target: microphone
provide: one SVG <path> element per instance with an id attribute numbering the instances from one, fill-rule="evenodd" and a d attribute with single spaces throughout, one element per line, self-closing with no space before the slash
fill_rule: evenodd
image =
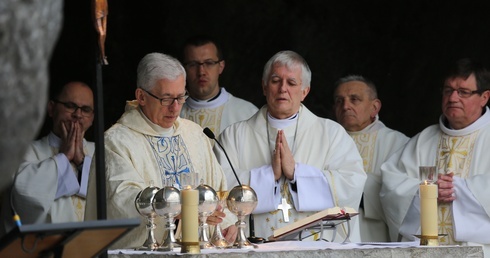
<path id="1" fill-rule="evenodd" d="M 232 170 L 234 174 L 239 185 L 242 186 L 242 185 L 232 164 L 229 158 L 225 149 L 224 148 L 215 137 L 214 133 L 207 127 L 203 129 L 204 134 L 208 137 L 216 142 L 223 151 Z M 253 243 L 262 243 L 266 240 L 265 239 L 260 237 L 255 237 L 254 222 L 253 214 L 249 214 L 249 224 L 250 236 L 248 240 Z"/>
<path id="2" fill-rule="evenodd" d="M 203 133 L 209 138 L 215 141 L 220 147 L 223 151 L 232 170 L 237 181 L 240 186 L 242 186 L 242 185 L 232 164 L 228 156 L 226 151 L 223 147 L 215 137 L 214 133 L 207 127 L 203 129 Z"/>

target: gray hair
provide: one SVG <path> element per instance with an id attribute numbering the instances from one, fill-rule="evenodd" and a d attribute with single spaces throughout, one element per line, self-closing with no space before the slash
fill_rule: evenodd
<path id="1" fill-rule="evenodd" d="M 290 69 L 291 68 L 300 66 L 302 73 L 302 89 L 310 87 L 311 79 L 311 71 L 307 63 L 304 58 L 295 52 L 287 50 L 289 51 L 281 51 L 277 53 L 265 64 L 263 72 L 262 83 L 265 85 L 267 82 L 272 68 L 275 64 L 279 64 L 284 66 Z"/>
<path id="2" fill-rule="evenodd" d="M 151 90 L 155 85 L 156 81 L 163 79 L 174 80 L 183 74 L 185 82 L 186 73 L 185 70 L 179 61 L 173 57 L 165 54 L 159 53 L 151 53 L 146 55 L 145 55 L 138 65 L 137 72 L 137 87 L 146 90 Z"/>
<path id="3" fill-rule="evenodd" d="M 377 99 L 378 97 L 377 93 L 377 89 L 375 85 L 372 81 L 368 79 L 363 76 L 359 75 L 350 75 L 343 77 L 336 81 L 334 85 L 335 91 L 336 91 L 338 87 L 342 84 L 353 81 L 359 81 L 365 83 L 368 87 L 370 91 L 371 97 L 373 99 Z"/>

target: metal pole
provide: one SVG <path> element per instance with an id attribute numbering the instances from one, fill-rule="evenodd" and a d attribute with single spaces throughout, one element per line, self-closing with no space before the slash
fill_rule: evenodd
<path id="1" fill-rule="evenodd" d="M 95 107 L 95 144 L 96 150 L 95 154 L 96 168 L 96 181 L 97 203 L 97 220 L 104 220 L 107 218 L 106 203 L 106 195 L 105 172 L 104 130 L 104 115 L 103 94 L 102 71 L 102 66 L 97 57 L 96 62 L 96 83 L 95 98 L 96 102 Z"/>

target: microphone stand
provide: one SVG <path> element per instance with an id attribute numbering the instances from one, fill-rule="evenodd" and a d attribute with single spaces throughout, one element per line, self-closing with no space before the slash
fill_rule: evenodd
<path id="1" fill-rule="evenodd" d="M 242 185 L 233 166 L 232 165 L 230 160 L 226 152 L 223 147 L 220 143 L 215 137 L 214 133 L 207 127 L 203 129 L 203 131 L 206 136 L 211 139 L 215 141 L 223 151 L 228 162 L 229 163 L 235 177 L 239 185 L 242 186 Z"/>
<path id="2" fill-rule="evenodd" d="M 261 237 L 256 237 L 255 234 L 254 223 L 254 219 L 253 214 L 250 214 L 249 217 L 249 235 L 250 235 L 247 239 L 252 243 L 257 244 L 266 242 L 265 241 L 265 239 Z"/>
<path id="3" fill-rule="evenodd" d="M 218 140 L 215 137 L 214 133 L 213 133 L 208 127 L 204 128 L 203 133 L 211 139 L 215 141 L 223 151 L 228 162 L 239 185 L 242 186 L 242 185 L 232 164 L 225 150 Z M 253 214 L 249 214 L 249 234 L 250 236 L 246 239 L 252 243 L 256 244 L 265 242 L 265 239 L 261 237 L 257 237 L 255 236 L 254 223 L 254 219 Z"/>

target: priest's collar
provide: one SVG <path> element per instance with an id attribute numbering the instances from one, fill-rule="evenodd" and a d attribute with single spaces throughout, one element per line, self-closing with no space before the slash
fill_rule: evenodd
<path id="1" fill-rule="evenodd" d="M 476 131 L 486 126 L 490 123 L 490 115 L 489 108 L 485 107 L 483 111 L 484 112 L 480 118 L 479 118 L 474 122 L 468 126 L 462 129 L 457 130 L 449 127 L 449 124 L 447 120 L 444 115 L 441 115 L 439 122 L 440 129 L 445 133 L 452 136 L 462 136 L 467 135 Z"/>
<path id="2" fill-rule="evenodd" d="M 48 136 L 48 140 L 49 146 L 56 148 L 59 148 L 61 145 L 61 138 L 60 138 L 51 131 Z M 87 140 L 83 139 L 83 145 L 86 146 L 86 141 Z"/>
<path id="3" fill-rule="evenodd" d="M 192 109 L 213 109 L 225 104 L 228 100 L 230 95 L 225 89 L 226 88 L 220 88 L 218 95 L 210 99 L 206 100 L 197 100 L 193 98 L 188 98 L 186 102 L 186 106 L 187 105 Z"/>
<path id="4" fill-rule="evenodd" d="M 296 113 L 290 117 L 285 119 L 278 119 L 271 116 L 269 112 L 267 112 L 267 118 L 268 122 L 273 128 L 282 129 L 287 128 L 298 120 L 298 113 Z"/>
<path id="5" fill-rule="evenodd" d="M 379 122 L 379 115 L 376 115 L 375 120 L 370 124 L 363 129 L 359 131 L 346 131 L 351 135 L 358 134 L 371 133 L 377 131 L 385 126 L 384 125 L 380 120 Z"/>
<path id="6" fill-rule="evenodd" d="M 165 137 L 172 137 L 175 131 L 175 125 L 169 128 L 164 128 L 152 122 L 143 112 L 139 106 L 138 110 L 141 115 L 143 118 L 152 129 L 160 136 Z"/>

